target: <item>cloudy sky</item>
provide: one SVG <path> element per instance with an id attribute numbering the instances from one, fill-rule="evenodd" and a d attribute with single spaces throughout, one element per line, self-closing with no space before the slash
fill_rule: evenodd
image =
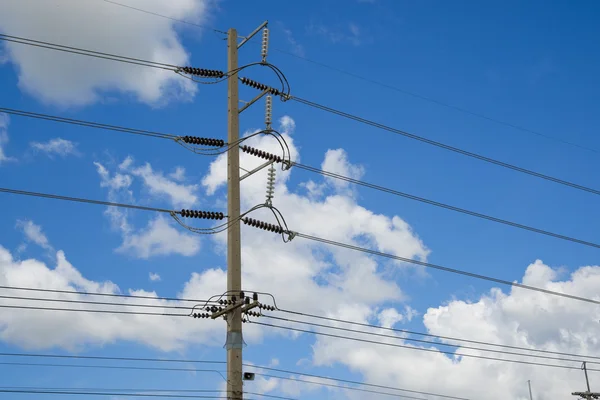
<path id="1" fill-rule="evenodd" d="M 545 2 L 482 4 L 364 0 L 247 3 L 228 0 L 66 0 L 0 0 L 0 33 L 180 66 L 226 70 L 226 45 L 221 31 L 234 27 L 243 36 L 268 19 L 271 35 L 268 61 L 285 72 L 292 94 L 518 166 L 597 189 L 600 116 L 597 112 L 600 59 L 597 49 L 599 7 L 596 3 Z M 296 238 L 288 244 L 273 234 L 244 226 L 242 233 L 243 288 L 272 294 L 281 309 L 380 326 L 376 329 L 278 312 L 271 315 L 325 326 L 262 318 L 255 321 L 284 327 L 244 324 L 246 370 L 257 372 L 257 379 L 243 386 L 250 393 L 300 399 L 391 398 L 346 388 L 359 388 L 425 399 L 457 398 L 529 399 L 527 380 L 531 381 L 534 399 L 555 399 L 586 388 L 579 360 L 600 357 L 600 308 L 593 304 L 495 284 Z M 226 291 L 226 234 L 200 235 L 180 227 L 169 214 L 3 194 L 0 224 L 0 307 L 0 398 L 12 396 L 6 387 L 113 389 L 118 394 L 157 390 L 222 390 L 224 364 L 191 361 L 224 361 L 225 322 L 144 313 L 188 314 L 194 303 L 164 298 L 205 299 Z M 294 168 L 277 172 L 274 201 L 291 230 L 391 254 L 600 301 L 599 249 L 504 226 Z M 436 201 L 593 242 L 598 242 L 596 195 L 504 169 L 335 116 L 301 104 L 274 100 L 273 124 L 288 144 L 294 161 Z M 190 209 L 226 211 L 226 156 L 196 155 L 172 141 L 64 124 L 0 113 L 0 186 L 172 210 Z M 2 41 L 0 45 L 0 107 L 181 135 L 226 139 L 227 84 L 203 85 L 165 70 L 115 62 Z M 242 210 L 264 203 L 267 177 L 265 169 L 242 182 Z M 241 115 L 241 135 L 249 135 L 265 126 L 262 100 Z M 15 354 L 121 357 L 189 360 L 184 363 L 63 358 L 22 357 Z M 240 65 L 260 61 L 260 45 L 257 39 L 241 48 Z M 254 136 L 248 144 L 279 155 L 279 145 L 271 136 Z M 131 295 L 121 298 L 16 290 L 9 287 Z M 278 79 L 258 65 L 243 74 L 275 86 Z M 526 358 L 523 350 L 460 342 L 453 338 L 552 352 Z M 129 311 L 135 314 L 40 310 L 35 307 Z M 262 160 L 242 153 L 239 165 L 247 171 L 261 165 Z M 249 101 L 257 92 L 241 86 L 240 99 Z M 290 328 L 361 339 L 357 341 L 296 331 Z M 592 389 L 600 390 L 599 374 L 590 371 Z M 193 227 L 207 228 L 211 221 L 194 220 Z M 271 214 L 258 212 L 255 216 L 274 223 Z M 381 387 L 352 385 L 346 381 L 359 381 Z M 446 337 L 418 336 L 398 329 Z M 76 303 L 40 301 L 36 299 L 70 300 Z M 115 302 L 116 306 L 80 302 Z"/>

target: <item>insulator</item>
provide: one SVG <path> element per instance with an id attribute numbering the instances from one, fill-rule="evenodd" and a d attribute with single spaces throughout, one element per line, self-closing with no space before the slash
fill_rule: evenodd
<path id="1" fill-rule="evenodd" d="M 256 293 L 253 294 L 253 299 L 254 301 L 258 301 L 258 294 Z"/>
<path id="2" fill-rule="evenodd" d="M 198 145 L 218 147 L 222 147 L 225 145 L 225 141 L 221 139 L 207 138 L 198 137 L 192 136 L 185 136 L 180 139 L 182 140 L 186 143 L 188 143 Z"/>
<path id="3" fill-rule="evenodd" d="M 194 210 L 190 210 L 182 209 L 180 212 L 181 216 L 187 218 L 213 219 L 223 220 L 225 216 L 223 212 L 210 212 Z"/>
<path id="4" fill-rule="evenodd" d="M 193 318 L 197 318 L 198 316 L 198 314 L 196 313 L 194 313 L 192 314 Z"/>
<path id="5" fill-rule="evenodd" d="M 262 61 L 265 62 L 267 57 L 268 49 L 269 36 L 269 32 L 268 28 L 265 27 L 263 31 L 262 42 L 262 47 L 261 51 Z"/>
<path id="6" fill-rule="evenodd" d="M 244 292 L 242 291 L 240 291 L 240 298 L 243 299 L 246 297 Z"/>
<path id="7" fill-rule="evenodd" d="M 271 95 L 267 95 L 266 97 L 265 104 L 265 121 L 266 127 L 267 129 L 271 129 L 272 119 L 272 99 Z"/>
<path id="8" fill-rule="evenodd" d="M 281 162 L 283 161 L 282 157 L 260 150 L 246 145 L 242 145 L 240 149 L 244 152 L 267 160 L 277 162 Z"/>
<path id="9" fill-rule="evenodd" d="M 250 304 L 250 298 L 248 297 L 246 297 L 244 301 L 246 305 Z"/>
<path id="10" fill-rule="evenodd" d="M 268 90 L 269 93 L 275 95 L 280 95 L 282 94 L 280 90 L 273 88 L 270 87 L 266 85 L 255 81 L 248 78 L 242 77 L 241 79 L 240 77 L 240 82 L 245 85 L 261 90 Z"/>
<path id="11" fill-rule="evenodd" d="M 206 77 L 210 77 L 223 78 L 226 74 L 222 71 L 218 70 L 214 70 L 204 69 L 192 67 L 182 67 L 181 70 L 182 71 L 188 74 L 193 75 Z"/>
<path id="12" fill-rule="evenodd" d="M 212 306 L 210 310 L 212 313 L 213 311 L 213 313 L 217 311 L 217 307 L 216 306 Z"/>

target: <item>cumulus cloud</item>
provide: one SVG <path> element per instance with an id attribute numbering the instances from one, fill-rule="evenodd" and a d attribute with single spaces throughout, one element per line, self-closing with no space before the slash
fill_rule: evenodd
<path id="1" fill-rule="evenodd" d="M 69 155 L 76 155 L 76 156 L 80 154 L 77 148 L 77 144 L 71 141 L 60 138 L 55 138 L 45 142 L 31 142 L 30 147 L 36 151 L 39 152 L 45 153 L 48 157 L 52 158 L 56 155 L 64 158 Z"/>
<path id="2" fill-rule="evenodd" d="M 362 374 L 369 383 L 388 385 L 470 398 L 484 397 L 492 399 L 528 399 L 526 380 L 533 380 L 536 398 L 543 399 L 558 398 L 583 389 L 582 373 L 577 369 L 581 364 L 526 358 L 458 348 L 457 352 L 470 354 L 574 366 L 574 371 L 552 368 L 445 355 L 438 352 L 426 352 L 318 338 L 313 351 L 313 361 L 318 365 L 341 363 Z M 423 319 L 428 332 L 432 334 L 516 346 L 576 354 L 596 354 L 600 349 L 600 342 L 597 337 L 600 307 L 580 302 L 516 288 L 506 293 L 496 288 L 474 302 L 453 300 L 444 305 L 428 309 Z M 522 280 L 524 284 L 536 286 L 555 291 L 573 293 L 585 297 L 598 299 L 597 287 L 600 283 L 600 267 L 594 266 L 581 267 L 563 281 L 558 281 L 559 269 L 550 268 L 539 260 L 528 267 Z M 397 343 L 417 347 L 399 338 L 379 340 L 388 343 Z M 442 342 L 456 344 L 458 342 L 446 339 Z"/>
<path id="3" fill-rule="evenodd" d="M 172 19 L 150 17 L 146 14 L 101 1 L 58 0 L 50 2 L 41 1 L 34 8 L 27 2 L 19 0 L 0 1 L 0 29 L 2 33 L 98 51 L 176 65 L 187 65 L 189 57 L 178 36 Z M 79 106 L 94 103 L 114 93 L 125 94 L 149 105 L 160 105 L 174 99 L 186 100 L 192 98 L 197 90 L 195 84 L 170 71 L 127 64 L 7 42 L 5 46 L 5 58 L 15 66 L 18 72 L 19 86 L 22 90 L 44 102 L 64 106 Z M 159 0 L 128 0 L 127 5 L 149 9 L 172 18 L 190 20 L 200 24 L 207 16 L 207 2 L 203 0 L 181 0 L 173 2 L 166 2 Z M 110 20 L 110 29 L 106 29 L 106 22 Z"/>
<path id="4" fill-rule="evenodd" d="M 8 143 L 9 139 L 8 135 L 8 131 L 7 131 L 10 120 L 8 115 L 4 113 L 0 113 L 0 165 L 10 161 L 14 161 L 14 158 L 7 156 L 3 147 Z"/>
<path id="5" fill-rule="evenodd" d="M 200 238 L 196 235 L 184 232 L 173 227 L 171 222 L 160 215 L 149 221 L 145 228 L 137 229 L 131 225 L 128 215 L 128 211 L 110 206 L 105 212 L 111 221 L 112 227 L 120 233 L 123 239 L 122 244 L 115 250 L 120 253 L 128 254 L 138 258 L 146 259 L 157 256 L 166 256 L 174 254 L 185 256 L 191 256 L 197 254 L 200 249 Z M 100 186 L 108 189 L 108 201 L 118 202 L 122 201 L 135 203 L 132 186 L 135 178 L 139 178 L 144 188 L 149 191 L 150 195 L 160 199 L 165 197 L 175 206 L 181 206 L 190 205 L 196 202 L 197 198 L 193 193 L 195 186 L 178 183 L 168 179 L 161 171 L 154 171 L 149 162 L 140 167 L 135 167 L 132 159 L 128 157 L 118 166 L 118 171 L 111 173 L 104 165 L 98 162 L 94 163 L 100 178 Z"/>

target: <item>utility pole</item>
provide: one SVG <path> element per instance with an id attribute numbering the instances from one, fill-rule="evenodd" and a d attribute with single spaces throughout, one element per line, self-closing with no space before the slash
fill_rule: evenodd
<path id="1" fill-rule="evenodd" d="M 239 109 L 238 66 L 238 49 L 243 45 L 263 28 L 263 47 L 262 54 L 264 63 L 268 44 L 268 31 L 266 21 L 238 44 L 238 37 L 237 32 L 234 28 L 229 29 L 227 38 L 228 60 L 228 119 L 228 143 L 232 144 L 227 151 L 228 201 L 228 216 L 229 222 L 227 244 L 227 294 L 229 298 L 229 305 L 224 310 L 211 314 L 213 319 L 224 316 L 227 321 L 227 337 L 225 347 L 227 351 L 227 398 L 233 400 L 243 400 L 243 367 L 242 350 L 245 345 L 242 333 L 242 314 L 259 305 L 257 295 L 254 295 L 253 302 L 242 291 L 240 212 L 240 181 L 239 148 L 237 144 L 239 139 L 239 114 L 267 93 L 261 93 L 243 107 Z M 247 379 L 253 379 L 252 373 Z"/>
<path id="2" fill-rule="evenodd" d="M 241 244 L 240 223 L 239 219 L 240 211 L 239 149 L 235 144 L 228 150 L 228 213 L 230 224 L 228 231 L 227 249 L 227 289 L 230 296 L 238 296 L 242 289 L 241 282 Z M 227 324 L 227 396 L 233 400 L 243 400 L 242 364 L 242 352 L 243 342 L 241 308 L 235 308 L 229 312 Z M 228 52 L 228 71 L 236 71 L 228 78 L 228 143 L 236 143 L 239 138 L 239 110 L 238 76 L 237 71 L 238 65 L 238 42 L 236 29 L 231 28 L 228 32 L 227 44 Z"/>
<path id="3" fill-rule="evenodd" d="M 531 381 L 529 379 L 528 382 L 528 386 L 529 390 L 530 400 L 533 400 L 532 393 L 531 385 Z"/>
<path id="4" fill-rule="evenodd" d="M 587 373 L 586 362 L 583 362 L 582 367 L 584 371 L 586 380 L 587 390 L 586 392 L 573 392 L 572 395 L 579 396 L 582 398 L 587 400 L 598 399 L 600 398 L 600 392 L 591 392 L 588 375 Z"/>

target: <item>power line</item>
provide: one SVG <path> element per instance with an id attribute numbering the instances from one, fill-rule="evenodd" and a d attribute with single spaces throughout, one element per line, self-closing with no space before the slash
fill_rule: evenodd
<path id="1" fill-rule="evenodd" d="M 575 370 L 580 370 L 580 367 L 541 363 L 528 361 L 505 359 L 497 357 L 492 357 L 475 355 L 461 354 L 453 352 L 436 349 L 424 348 L 392 343 L 380 342 L 372 340 L 364 339 L 309 330 L 277 325 L 253 321 L 252 323 L 254 324 L 303 333 L 309 333 L 315 335 L 360 342 L 364 343 L 380 345 L 390 347 L 410 349 L 412 350 L 419 351 L 444 354 L 455 356 L 468 357 L 494 361 L 508 362 L 513 363 L 529 365 Z M 600 369 L 588 369 L 588 371 L 593 371 L 600 372 Z"/>
<path id="2" fill-rule="evenodd" d="M 75 119 L 38 113 L 22 110 L 0 107 L 0 112 L 20 116 L 44 120 L 69 124 L 101 129 L 133 134 L 164 139 L 169 139 L 174 140 L 178 138 L 178 136 L 170 134 L 146 130 L 137 129 L 114 125 L 111 125 L 95 122 Z"/>
<path id="3" fill-rule="evenodd" d="M 35 390 L 15 389 L 0 389 L 0 393 L 29 394 L 62 395 L 77 395 L 100 396 L 138 397 L 151 398 L 161 397 L 162 398 L 185 398 L 208 399 L 220 399 L 227 400 L 229 397 L 223 397 L 200 395 L 185 395 L 163 394 L 150 394 L 109 392 L 97 393 L 99 392 L 67 391 Z"/>
<path id="4" fill-rule="evenodd" d="M 134 7 L 124 4 L 116 2 L 109 0 L 103 0 L 107 3 L 120 6 L 126 8 L 148 14 L 164 18 L 171 20 L 175 22 L 181 23 L 200 28 L 206 28 L 214 31 L 214 32 L 223 34 L 227 35 L 227 31 L 220 30 L 209 26 L 191 22 L 186 20 L 178 19 L 146 10 Z"/>
<path id="5" fill-rule="evenodd" d="M 308 321 L 304 321 L 267 315 L 262 315 L 262 317 L 288 322 L 307 325 L 314 327 L 324 328 L 346 332 L 356 333 L 378 337 L 399 340 L 399 339 L 410 342 L 429 344 L 448 347 L 459 348 L 471 350 L 496 353 L 501 354 L 544 359 L 565 362 L 571 362 L 580 363 L 585 360 L 579 359 L 568 359 L 556 357 L 532 354 L 528 354 L 508 351 L 479 348 L 457 344 L 441 343 L 428 340 L 401 337 L 392 335 L 340 327 L 316 323 Z M 451 354 L 455 356 L 473 357 L 469 354 L 462 354 L 448 351 L 443 354 Z M 589 361 L 590 364 L 600 364 L 600 362 L 593 362 Z M 408 348 L 413 348 L 410 346 L 405 346 Z"/>
<path id="6" fill-rule="evenodd" d="M 73 388 L 41 387 L 0 387 L 0 390 L 12 390 L 35 391 L 35 393 L 41 393 L 48 394 L 47 392 L 54 394 L 64 392 L 71 394 L 89 394 L 90 391 L 95 395 L 103 395 L 105 396 L 112 395 L 104 392 L 118 392 L 122 393 L 137 392 L 142 393 L 139 395 L 134 393 L 129 397 L 144 397 L 145 394 L 153 394 L 163 397 L 157 393 L 220 393 L 227 392 L 222 390 L 194 389 L 156 389 L 140 388 L 136 389 L 128 388 Z M 245 391 L 244 394 L 268 398 L 287 400 L 295 400 L 293 398 Z M 216 397 L 192 396 L 172 396 L 172 397 L 195 398 L 214 398 Z"/>
<path id="7" fill-rule="evenodd" d="M 568 145 L 596 153 L 600 152 L 592 147 L 579 144 L 557 137 L 546 134 L 509 122 L 495 118 L 460 107 L 452 105 L 448 103 L 404 89 L 369 78 L 317 61 L 280 49 L 276 48 L 272 50 L 319 66 L 354 78 L 360 80 L 392 90 L 432 103 L 486 120 L 492 122 L 512 128 L 520 131 L 529 133 Z"/>
<path id="8" fill-rule="evenodd" d="M 354 387 L 339 385 L 300 379 L 292 377 L 286 377 L 261 373 L 255 373 L 255 375 L 264 377 L 310 384 L 341 389 L 388 396 L 392 396 L 398 398 L 402 398 L 418 400 L 427 400 L 422 398 L 404 395 L 396 393 L 391 393 Z M 382 385 L 370 384 L 347 380 L 331 378 L 308 374 L 298 374 L 301 375 L 308 376 L 317 378 L 361 385 L 371 387 L 375 387 L 384 388 L 388 390 L 392 390 L 410 393 L 422 394 L 432 396 L 436 396 L 449 399 L 470 400 L 466 398 L 438 394 L 391 387 Z"/>
<path id="9" fill-rule="evenodd" d="M 435 264 L 394 255 L 362 247 L 309 235 L 301 233 L 295 232 L 295 236 L 327 244 L 382 257 L 435 269 L 460 275 L 510 286 L 525 289 L 542 293 L 571 299 L 600 305 L 600 301 L 550 290 L 510 281 L 470 272 L 447 267 Z"/>
<path id="10" fill-rule="evenodd" d="M 291 99 L 303 104 L 349 119 L 406 137 L 447 150 L 473 158 L 542 179 L 598 195 L 600 195 L 600 190 L 595 189 L 533 171 L 468 151 L 439 142 L 373 121 L 298 97 L 292 96 L 287 96 Z M 107 58 L 99 55 L 107 55 L 118 58 L 108 58 L 114 61 L 128 62 L 134 64 L 172 70 L 178 72 L 180 67 L 172 65 L 157 63 L 150 61 L 114 55 L 71 47 L 44 42 L 23 38 L 0 34 L 0 40 L 5 40 L 9 41 L 73 53 L 74 51 L 67 49 L 75 49 L 81 52 L 76 54 L 87 55 L 100 58 Z M 127 60 L 136 60 L 141 62 L 133 62 Z M 11 38 L 19 39 L 19 41 Z"/>
<path id="11" fill-rule="evenodd" d="M 111 61 L 115 61 L 125 63 L 173 71 L 175 72 L 179 70 L 179 66 L 136 58 L 129 57 L 79 48 L 30 39 L 21 37 L 3 34 L 0 34 L 0 40 L 37 47 L 69 53 L 88 56 Z"/>
<path id="12" fill-rule="evenodd" d="M 45 311 L 70 312 L 100 313 L 107 314 L 137 315 L 159 316 L 180 317 L 189 317 L 189 314 L 162 313 L 152 312 L 140 312 L 117 310 L 108 310 L 86 309 L 59 308 L 57 307 L 36 307 L 32 306 L 10 305 L 0 304 L 0 308 L 15 309 Z"/>
<path id="13" fill-rule="evenodd" d="M 171 297 L 159 297 L 139 295 L 133 295 L 106 293 L 75 291 L 68 290 L 46 289 L 26 287 L 8 286 L 0 286 L 0 289 L 24 291 L 28 291 L 52 293 L 72 294 L 90 296 L 97 296 L 114 297 L 123 298 L 146 299 L 156 300 L 175 301 L 188 302 L 203 303 L 205 302 L 212 303 L 212 301 L 195 299 L 191 299 Z"/>
<path id="14" fill-rule="evenodd" d="M 417 196 L 386 187 L 378 185 L 314 167 L 309 165 L 293 162 L 292 164 L 297 167 L 304 170 L 365 187 L 375 190 L 442 208 L 478 218 L 506 225 L 520 229 L 596 248 L 600 248 L 600 244 L 545 230 L 465 209 Z M 42 114 L 21 110 L 0 107 L 0 111 L 14 115 L 41 119 L 50 121 L 96 128 L 159 138 L 164 139 L 171 139 L 175 140 L 178 136 L 170 134 L 125 127 L 81 120 L 77 120 L 50 115 Z"/>
<path id="15" fill-rule="evenodd" d="M 294 232 L 295 236 L 310 240 L 319 242 L 352 250 L 359 251 L 369 254 L 388 258 L 404 262 L 418 265 L 478 279 L 534 291 L 547 294 L 600 305 L 600 301 L 541 288 L 479 274 L 412 259 L 398 256 L 346 243 L 339 242 L 297 232 Z M 155 211 L 173 213 L 173 211 L 148 207 L 137 206 L 115 203 L 85 199 L 46 194 L 37 192 L 28 192 L 11 189 L 0 188 L 0 193 L 3 192 L 49 198 L 70 201 L 75 201 L 94 204 L 106 205 L 141 209 L 151 211 Z"/>
<path id="16" fill-rule="evenodd" d="M 480 213 L 457 207 L 432 200 L 409 194 L 385 187 L 363 181 L 346 176 L 307 165 L 294 162 L 293 165 L 299 168 L 326 176 L 369 188 L 387 193 L 449 210 L 472 216 L 494 222 L 533 232 L 576 243 L 596 248 L 600 248 L 600 244 L 583 240 L 541 229 Z"/>
<path id="17" fill-rule="evenodd" d="M 534 349 L 525 347 L 499 344 L 495 343 L 445 336 L 394 328 L 358 322 L 323 316 L 307 313 L 277 308 L 276 310 L 278 311 L 295 315 L 308 317 L 335 322 L 342 323 L 394 332 L 429 337 L 444 340 L 469 343 L 495 347 L 549 354 L 582 358 L 587 359 L 595 359 L 600 360 L 600 356 L 594 356 L 569 353 L 538 349 Z M 436 344 L 445 345 L 444 343 L 432 342 Z M 449 346 L 462 347 L 462 345 L 451 345 Z M 406 341 L 411 339 L 405 338 Z M 486 350 L 487 351 L 494 351 L 492 350 Z"/>
<path id="18" fill-rule="evenodd" d="M 383 130 L 431 145 L 463 155 L 489 163 L 493 164 L 535 177 L 594 194 L 600 195 L 600 190 L 595 189 L 557 178 L 520 167 L 455 147 L 433 140 L 392 127 L 345 112 L 298 97 L 292 96 L 291 99 L 303 104 L 358 122 Z"/>
<path id="19" fill-rule="evenodd" d="M 191 310 L 192 307 L 188 306 L 158 305 L 145 304 L 125 303 L 101 302 L 97 301 L 75 300 L 67 299 L 30 297 L 16 296 L 12 296 L 0 295 L 0 299 L 20 300 L 31 301 L 54 302 L 76 304 L 81 304 L 104 305 L 126 307 L 154 308 L 165 309 L 170 309 Z"/>
<path id="20" fill-rule="evenodd" d="M 108 206 L 141 210 L 148 211 L 152 211 L 172 214 L 175 211 L 165 209 L 141 206 L 128 204 L 88 199 L 50 194 L 37 192 L 25 191 L 0 187 L 0 193 L 5 193 L 37 197 L 76 202 Z"/>
<path id="21" fill-rule="evenodd" d="M 423 100 L 486 120 L 518 130 L 529 133 L 575 147 L 593 152 L 598 153 L 597 149 L 582 145 L 560 138 L 549 135 L 527 128 L 479 113 L 438 100 L 388 84 L 356 74 L 324 63 L 307 58 L 279 48 L 271 48 L 275 51 L 313 64 L 354 78 L 360 80 L 389 89 Z M 104 0 L 105 2 L 131 9 L 147 14 L 171 20 L 175 22 L 181 23 L 201 28 L 211 29 L 218 33 L 227 34 L 227 32 L 209 26 L 193 23 L 185 20 L 173 18 L 165 15 L 115 2 L 110 0 Z"/>
<path id="22" fill-rule="evenodd" d="M 107 369 L 128 370 L 156 371 L 169 372 L 212 372 L 217 373 L 224 378 L 221 371 L 210 369 L 155 367 L 122 366 L 106 365 L 67 364 L 55 363 L 30 363 L 8 362 L 0 362 L 0 365 L 22 366 L 29 367 L 75 368 Z M 470 400 L 465 398 L 427 392 L 413 390 L 389 386 L 366 383 L 327 376 L 311 374 L 274 368 L 244 363 L 243 366 L 255 369 L 289 374 L 348 384 L 360 385 L 362 386 L 416 394 L 422 394 L 457 400 Z M 271 378 L 281 379 L 316 385 L 343 389 L 398 397 L 403 398 L 415 398 L 392 393 L 331 384 L 312 380 L 280 376 L 256 372 L 255 375 Z M 223 361 L 174 360 L 156 359 L 145 359 L 133 358 L 127 360 L 140 361 L 162 361 L 186 363 L 202 363 L 227 364 Z M 113 357 L 95 357 L 106 360 L 123 360 L 123 358 Z M 82 357 L 74 356 L 71 358 L 95 358 L 93 357 Z M 41 355 L 44 356 L 55 357 L 51 355 Z"/>

